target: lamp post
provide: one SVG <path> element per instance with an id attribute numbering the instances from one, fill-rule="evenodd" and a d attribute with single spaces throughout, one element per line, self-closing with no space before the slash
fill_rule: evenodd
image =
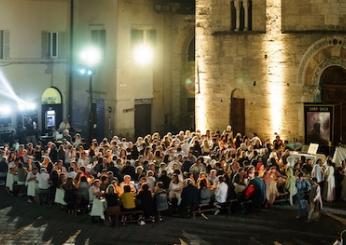
<path id="1" fill-rule="evenodd" d="M 96 47 L 88 47 L 81 52 L 80 57 L 81 60 L 83 64 L 83 68 L 79 70 L 82 75 L 87 75 L 89 78 L 89 141 L 91 141 L 95 135 L 94 132 L 95 127 L 95 123 L 93 109 L 93 78 L 95 70 L 95 68 L 99 63 L 101 60 L 101 51 Z"/>

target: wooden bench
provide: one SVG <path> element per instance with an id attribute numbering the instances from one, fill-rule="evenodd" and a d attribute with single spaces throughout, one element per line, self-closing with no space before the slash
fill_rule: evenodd
<path id="1" fill-rule="evenodd" d="M 140 216 L 144 216 L 144 212 L 141 210 L 131 210 L 129 211 L 122 211 L 120 214 L 122 224 L 125 225 L 128 223 L 137 223 Z"/>
<path id="2" fill-rule="evenodd" d="M 285 205 L 290 203 L 289 198 L 289 193 L 287 192 L 283 193 L 280 193 L 278 197 L 276 199 L 274 203 L 274 205 Z"/>
<path id="3" fill-rule="evenodd" d="M 241 202 L 239 202 L 241 210 L 241 213 L 244 214 L 250 211 L 250 209 L 251 211 L 253 207 L 253 203 L 252 200 L 245 200 Z"/>
<path id="4" fill-rule="evenodd" d="M 220 203 L 214 204 L 216 203 L 208 204 L 203 204 L 199 205 L 198 209 L 197 209 L 192 212 L 193 216 L 194 219 L 196 215 L 197 214 L 202 214 L 210 212 L 214 212 L 219 209 L 221 211 L 225 211 L 227 216 L 229 216 L 230 215 L 235 204 L 239 202 L 238 201 L 237 199 L 233 199 L 228 201 L 227 201 L 224 203 Z"/>
<path id="5" fill-rule="evenodd" d="M 215 212 L 217 209 L 214 204 L 209 203 L 207 204 L 200 204 L 197 209 L 192 212 L 192 215 L 194 219 L 197 214 L 201 215 L 205 213 L 211 212 Z"/>

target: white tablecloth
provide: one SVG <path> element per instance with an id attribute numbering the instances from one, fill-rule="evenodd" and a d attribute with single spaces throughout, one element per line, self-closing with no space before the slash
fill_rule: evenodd
<path id="1" fill-rule="evenodd" d="M 55 195 L 55 199 L 54 202 L 62 205 L 66 205 L 67 204 L 64 200 L 64 197 L 65 193 L 64 189 L 60 188 L 57 188 L 56 191 Z"/>
<path id="2" fill-rule="evenodd" d="M 105 219 L 104 213 L 106 208 L 106 203 L 105 199 L 100 199 L 96 198 L 93 200 L 92 209 L 90 213 L 91 216 L 98 216 L 102 219 Z"/>
<path id="3" fill-rule="evenodd" d="M 35 197 L 38 193 L 38 183 L 35 181 L 28 181 L 27 184 L 27 196 Z"/>
<path id="4" fill-rule="evenodd" d="M 11 174 L 13 173 L 8 172 L 6 180 L 6 187 L 9 188 L 10 191 L 13 191 L 13 186 L 14 182 L 17 182 L 18 180 L 18 176 L 16 175 Z"/>
<path id="5" fill-rule="evenodd" d="M 306 159 L 312 159 L 314 164 L 317 160 L 317 159 L 321 159 L 323 163 L 326 159 L 326 156 L 323 154 L 317 154 L 313 155 L 304 153 L 296 152 L 291 152 L 290 156 L 294 157 L 297 162 L 303 155 Z"/>

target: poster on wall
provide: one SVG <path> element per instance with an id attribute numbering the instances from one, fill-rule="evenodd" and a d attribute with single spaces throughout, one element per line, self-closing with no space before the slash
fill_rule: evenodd
<path id="1" fill-rule="evenodd" d="M 318 144 L 324 146 L 328 146 L 333 140 L 333 125 L 334 107 L 333 105 L 313 104 L 309 104 L 305 103 L 304 106 L 305 130 L 305 143 L 308 144 L 313 143 Z"/>

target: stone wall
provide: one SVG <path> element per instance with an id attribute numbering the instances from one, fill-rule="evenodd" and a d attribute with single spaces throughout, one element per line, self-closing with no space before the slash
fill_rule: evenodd
<path id="1" fill-rule="evenodd" d="M 283 30 L 286 31 L 311 30 L 346 30 L 346 0 L 282 0 L 283 14 Z"/>
<path id="2" fill-rule="evenodd" d="M 230 100 L 231 93 L 236 89 L 245 100 L 246 128 L 246 133 L 257 132 L 261 137 L 270 138 L 277 132 L 290 140 L 296 139 L 303 140 L 304 136 L 304 116 L 303 108 L 304 102 L 314 102 L 313 92 L 317 85 L 311 86 L 306 76 L 300 80 L 302 70 L 307 66 L 315 66 L 306 61 L 311 59 L 308 50 L 322 39 L 331 39 L 338 38 L 343 41 L 345 37 L 343 33 L 303 32 L 281 33 L 280 19 L 281 7 L 273 0 L 267 1 L 266 10 L 267 17 L 266 32 L 239 32 L 223 31 L 216 27 L 220 17 L 217 13 L 221 7 L 217 1 L 197 0 L 196 19 L 196 58 L 198 74 L 196 76 L 196 124 L 198 129 L 223 129 L 229 122 L 231 105 Z M 318 55 L 322 58 L 319 62 L 326 62 L 334 57 Z M 323 50 L 315 50 L 314 57 L 319 52 L 323 53 Z M 340 53 L 334 52 L 334 56 L 341 57 Z M 344 44 L 339 45 L 345 48 Z"/>

